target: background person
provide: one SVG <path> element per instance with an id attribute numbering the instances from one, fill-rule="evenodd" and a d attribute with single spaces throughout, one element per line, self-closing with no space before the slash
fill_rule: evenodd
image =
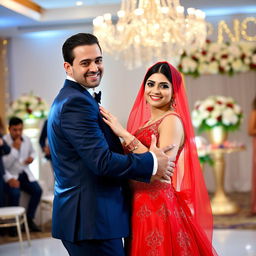
<path id="1" fill-rule="evenodd" d="M 40 201 L 42 190 L 32 173 L 29 166 L 33 161 L 35 156 L 35 152 L 33 148 L 30 140 L 27 136 L 23 135 L 23 122 L 20 118 L 12 117 L 9 122 L 9 134 L 5 135 L 4 139 L 11 148 L 11 152 L 7 155 L 3 157 L 3 160 L 5 171 L 4 179 L 6 183 L 5 189 L 8 196 L 8 206 L 19 206 L 20 195 L 21 191 L 28 193 L 30 197 L 27 209 L 27 214 L 28 224 L 31 231 L 36 232 L 41 231 L 38 226 L 34 223 L 34 219 L 36 211 Z"/>

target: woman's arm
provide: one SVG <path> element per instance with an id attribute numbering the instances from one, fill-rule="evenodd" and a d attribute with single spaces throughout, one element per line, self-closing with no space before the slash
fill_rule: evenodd
<path id="1" fill-rule="evenodd" d="M 167 155 L 171 156 L 173 160 L 174 159 L 176 158 L 179 148 L 183 145 L 184 139 L 184 130 L 182 122 L 178 116 L 174 115 L 167 115 L 163 120 L 159 126 L 159 134 L 158 147 L 163 148 L 167 145 L 176 145 L 172 150 L 167 153 Z"/>
<path id="2" fill-rule="evenodd" d="M 112 129 L 115 134 L 123 139 L 125 148 L 129 151 L 133 153 L 138 153 L 136 154 L 144 153 L 149 151 L 152 153 L 154 152 L 156 157 L 157 152 L 153 150 L 154 146 L 156 149 L 156 137 L 152 137 L 151 146 L 150 144 L 150 149 L 149 149 L 145 146 L 136 138 L 125 129 L 119 122 L 117 118 L 105 109 L 102 107 L 100 107 L 100 111 L 106 124 Z M 169 152 L 173 150 L 174 145 L 170 144 L 165 144 L 165 146 L 161 147 L 158 145 L 157 149 L 161 148 L 161 151 L 167 155 L 172 156 L 173 155 L 167 152 Z M 161 179 L 165 181 L 170 182 L 170 178 L 168 177 L 163 177 L 156 172 L 151 178 L 151 182 L 155 179 Z M 171 157 L 169 158 L 170 169 L 171 167 L 171 173 L 173 173 L 173 169 L 175 166 L 174 162 Z M 175 149 L 176 155 L 177 153 Z"/>
<path id="3" fill-rule="evenodd" d="M 248 125 L 248 134 L 251 136 L 256 136 L 256 110 L 253 110 L 250 115 Z"/>
<path id="4" fill-rule="evenodd" d="M 150 150 L 145 146 L 131 134 L 123 127 L 115 116 L 108 111 L 102 107 L 100 107 L 100 111 L 103 117 L 104 122 L 110 127 L 117 136 L 123 139 L 124 146 L 127 148 L 128 147 L 130 152 L 135 153 L 144 153 Z"/>

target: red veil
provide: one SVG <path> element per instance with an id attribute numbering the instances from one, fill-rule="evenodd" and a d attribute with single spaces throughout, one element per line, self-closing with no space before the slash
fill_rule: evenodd
<path id="1" fill-rule="evenodd" d="M 184 146 L 182 152 L 176 165 L 176 169 L 173 178 L 173 183 L 180 196 L 182 196 L 190 208 L 194 218 L 204 230 L 210 241 L 212 241 L 212 236 L 213 222 L 211 208 L 207 190 L 205 184 L 197 153 L 193 130 L 188 103 L 184 87 L 181 74 L 170 64 L 166 62 L 159 62 L 162 63 L 166 63 L 169 65 L 171 72 L 173 89 L 176 105 L 174 111 L 180 116 L 183 123 L 185 138 Z M 134 134 L 136 130 L 148 121 L 150 117 L 150 110 L 146 103 L 144 96 L 144 84 L 142 84 L 128 120 L 127 129 L 130 133 Z"/>

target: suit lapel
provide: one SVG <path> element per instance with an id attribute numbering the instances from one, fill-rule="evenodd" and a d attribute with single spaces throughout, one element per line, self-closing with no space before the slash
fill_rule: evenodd
<path id="1" fill-rule="evenodd" d="M 64 83 L 64 89 L 66 86 L 74 88 L 76 90 L 77 90 L 87 96 L 89 99 L 93 100 L 93 101 L 97 107 L 98 109 L 98 104 L 93 97 L 88 91 L 88 90 L 79 84 L 79 83 L 66 79 Z"/>
<path id="2" fill-rule="evenodd" d="M 99 112 L 98 118 L 98 122 L 101 129 L 104 134 L 108 144 L 111 151 L 119 153 L 123 153 L 123 151 L 121 143 L 119 139 L 112 131 L 107 124 L 106 125 L 102 118 L 102 117 Z M 89 92 L 83 87 L 78 83 L 70 80 L 66 79 L 64 85 L 64 87 L 68 86 L 73 88 L 79 91 L 88 97 L 89 100 L 92 101 L 96 108 L 98 109 L 98 104 Z"/>

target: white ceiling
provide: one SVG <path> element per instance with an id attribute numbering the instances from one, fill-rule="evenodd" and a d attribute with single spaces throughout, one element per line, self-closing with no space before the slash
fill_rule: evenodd
<path id="1" fill-rule="evenodd" d="M 211 8 L 216 7 L 220 8 L 225 7 L 230 7 L 239 6 L 243 7 L 247 5 L 247 6 L 251 6 L 256 5 L 256 1 L 254 0 L 243 0 L 245 1 L 237 0 L 213 0 L 215 1 L 209 0 L 181 0 L 180 3 L 185 6 L 188 7 L 194 6 L 198 8 L 200 7 L 203 8 Z M 38 4 L 44 8 L 58 8 L 71 7 L 76 5 L 77 0 L 34 0 L 32 1 Z M 121 0 L 82 0 L 78 2 L 81 2 L 86 6 L 98 5 L 113 4 L 121 3 Z"/>
<path id="2" fill-rule="evenodd" d="M 44 8 L 48 9 L 55 8 L 63 8 L 72 7 L 76 6 L 76 2 L 79 0 L 33 0 L 33 1 Z M 84 6 L 100 5 L 111 4 L 115 4 L 120 3 L 120 0 L 80 0 L 79 2 L 82 2 Z"/>
<path id="3" fill-rule="evenodd" d="M 19 28 L 50 26 L 76 23 L 91 22 L 93 17 L 109 12 L 115 15 L 120 7 L 121 0 L 80 0 L 84 4 L 80 6 L 76 6 L 77 0 L 32 0 L 45 10 L 38 20 L 32 18 L 23 14 L 20 14 L 5 7 L 0 1 L 0 37 L 15 33 Z M 216 15 L 251 13 L 256 14 L 256 0 L 184 0 L 179 1 L 185 8 L 192 7 L 199 8 L 205 11 L 207 16 Z"/>

